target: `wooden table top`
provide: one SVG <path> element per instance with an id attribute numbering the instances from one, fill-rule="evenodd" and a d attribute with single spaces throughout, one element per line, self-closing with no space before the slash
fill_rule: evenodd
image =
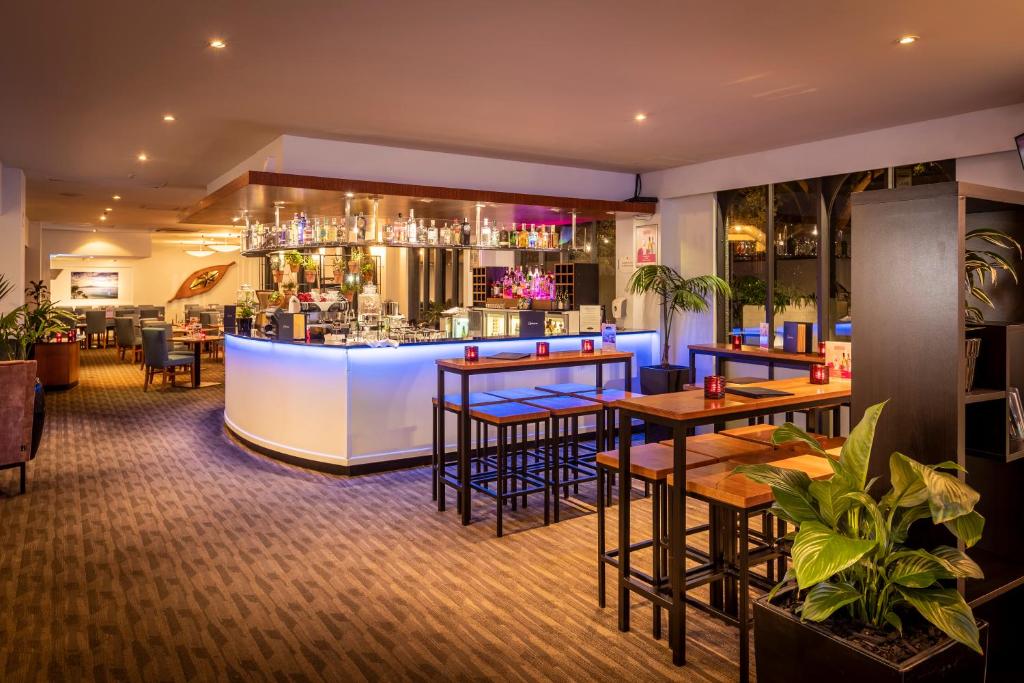
<path id="1" fill-rule="evenodd" d="M 193 337 L 189 336 L 172 336 L 172 342 L 188 344 L 215 342 L 222 342 L 224 339 L 224 335 L 209 335 L 204 338 Z"/>
<path id="2" fill-rule="evenodd" d="M 807 365 L 823 363 L 825 358 L 815 353 L 794 353 L 748 345 L 743 345 L 740 350 L 733 349 L 730 343 L 715 343 L 713 344 L 695 344 L 688 347 L 690 351 L 720 356 L 728 356 L 734 358 L 745 358 L 755 362 L 760 361 L 766 361 L 792 363 Z"/>
<path id="3" fill-rule="evenodd" d="M 462 373 L 491 372 L 498 370 L 521 370 L 537 368 L 592 364 L 604 362 L 621 361 L 632 358 L 634 354 L 630 352 L 601 349 L 597 349 L 591 353 L 584 353 L 580 351 L 567 351 L 551 352 L 548 357 L 538 357 L 534 354 L 522 359 L 512 360 L 499 360 L 482 356 L 478 361 L 467 361 L 462 358 L 436 360 L 437 365 L 445 369 Z"/>
<path id="4" fill-rule="evenodd" d="M 851 397 L 851 381 L 844 379 L 833 379 L 826 385 L 812 385 L 806 377 L 787 379 L 760 382 L 743 387 L 764 387 L 788 392 L 792 395 L 760 398 L 750 398 L 727 393 L 724 399 L 705 399 L 702 390 L 688 391 L 629 398 L 613 402 L 613 407 L 630 411 L 638 416 L 644 415 L 682 422 L 695 422 L 727 419 L 731 415 L 748 413 L 752 411 L 777 412 L 798 408 L 804 405 L 823 404 L 829 401 L 842 402 Z"/>
<path id="5" fill-rule="evenodd" d="M 704 466 L 687 472 L 686 485 L 687 493 L 728 504 L 741 509 L 750 509 L 768 504 L 774 499 L 770 486 L 756 482 L 743 475 L 731 475 L 732 469 L 741 464 L 769 463 L 780 468 L 804 471 L 813 480 L 829 479 L 834 473 L 826 458 L 816 455 L 803 454 L 780 459 L 771 452 L 732 459 L 726 462 Z"/>

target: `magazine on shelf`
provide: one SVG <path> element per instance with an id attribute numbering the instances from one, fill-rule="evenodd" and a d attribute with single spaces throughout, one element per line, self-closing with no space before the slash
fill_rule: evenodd
<path id="1" fill-rule="evenodd" d="M 1024 412 L 1019 391 L 1016 387 L 1009 387 L 1007 393 L 1007 398 L 1009 406 L 1010 420 L 1010 434 L 1012 438 L 1019 440 L 1024 440 Z"/>

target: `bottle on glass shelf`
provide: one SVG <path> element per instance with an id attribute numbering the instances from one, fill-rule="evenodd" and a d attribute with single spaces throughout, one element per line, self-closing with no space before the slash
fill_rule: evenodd
<path id="1" fill-rule="evenodd" d="M 531 224 L 529 233 L 528 238 L 528 248 L 534 249 L 537 248 L 538 241 L 537 234 L 535 227 L 535 224 Z"/>
<path id="2" fill-rule="evenodd" d="M 517 235 L 517 247 L 522 248 L 527 248 L 529 238 L 526 224 L 523 223 L 520 230 Z"/>
<path id="3" fill-rule="evenodd" d="M 468 220 L 468 217 L 465 217 L 461 225 L 461 238 L 460 243 L 464 246 L 470 246 L 472 243 L 472 227 Z"/>
<path id="4" fill-rule="evenodd" d="M 509 246 L 509 232 L 505 224 L 501 224 L 500 228 L 498 231 L 497 247 L 506 248 Z"/>
<path id="5" fill-rule="evenodd" d="M 329 227 L 327 227 L 326 232 L 327 242 L 334 243 L 338 241 L 338 218 L 332 218 Z"/>
<path id="6" fill-rule="evenodd" d="M 366 239 L 367 225 L 367 218 L 361 213 L 357 215 L 355 223 L 357 236 L 357 241 L 363 241 Z"/>
<path id="7" fill-rule="evenodd" d="M 429 228 L 427 230 L 427 243 L 434 246 L 438 245 L 439 241 L 439 233 L 434 219 L 431 219 Z"/>
<path id="8" fill-rule="evenodd" d="M 301 241 L 305 244 L 312 244 L 314 241 L 313 225 L 304 212 L 300 214 L 300 223 L 303 237 Z"/>
<path id="9" fill-rule="evenodd" d="M 492 246 L 492 231 L 488 218 L 484 218 L 481 228 L 478 243 L 479 246 L 484 247 L 488 247 Z"/>
<path id="10" fill-rule="evenodd" d="M 448 222 L 444 222 L 439 230 L 439 244 L 446 246 L 452 245 L 452 231 Z"/>
<path id="11" fill-rule="evenodd" d="M 428 236 L 424 218 L 417 219 L 417 235 L 420 242 L 424 244 L 428 243 Z"/>
<path id="12" fill-rule="evenodd" d="M 383 227 L 383 241 L 386 243 L 394 243 L 394 225 L 393 221 L 387 221 Z"/>

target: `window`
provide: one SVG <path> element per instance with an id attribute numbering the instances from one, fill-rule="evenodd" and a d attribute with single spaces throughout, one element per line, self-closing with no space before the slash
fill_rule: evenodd
<path id="1" fill-rule="evenodd" d="M 767 323 L 766 308 L 768 297 L 768 186 L 758 186 L 718 193 L 723 228 L 720 237 L 724 247 L 720 251 L 724 259 L 720 268 L 721 276 L 730 283 L 734 295 L 727 305 L 727 311 L 722 317 L 722 332 L 743 334 L 745 344 L 758 344 L 761 323 Z"/>
<path id="2" fill-rule="evenodd" d="M 783 332 L 785 322 L 804 322 L 813 324 L 815 344 L 819 337 L 818 320 L 818 308 L 819 248 L 822 234 L 819 228 L 820 194 L 818 178 L 781 183 L 773 185 L 773 213 L 774 267 L 773 308 L 774 346 L 781 349 L 784 337 Z"/>

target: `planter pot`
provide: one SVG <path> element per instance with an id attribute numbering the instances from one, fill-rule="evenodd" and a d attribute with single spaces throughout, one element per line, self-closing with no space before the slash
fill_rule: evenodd
<path id="1" fill-rule="evenodd" d="M 299 269 L 299 265 L 297 264 L 288 264 L 288 267 L 291 273 L 297 273 Z"/>
<path id="2" fill-rule="evenodd" d="M 348 272 L 354 274 L 359 274 L 359 262 L 354 260 L 347 262 Z"/>
<path id="3" fill-rule="evenodd" d="M 252 334 L 253 318 L 241 318 L 236 320 L 238 334 L 242 336 L 251 336 Z"/>
<path id="4" fill-rule="evenodd" d="M 45 393 L 42 383 L 37 379 L 34 389 L 33 424 L 32 429 L 30 459 L 35 457 L 40 444 L 45 422 Z"/>
<path id="5" fill-rule="evenodd" d="M 899 664 L 890 662 L 834 634 L 822 625 L 801 621 L 787 609 L 767 602 L 764 597 L 754 602 L 755 653 L 757 680 L 761 683 L 790 683 L 806 679 L 811 675 L 828 679 L 829 683 L 852 681 L 859 683 L 918 683 L 948 681 L 967 683 L 985 681 L 986 656 L 980 655 L 951 639 L 947 639 Z M 988 624 L 979 621 L 982 650 L 988 651 Z"/>
<path id="6" fill-rule="evenodd" d="M 343 271 L 340 269 L 334 269 L 332 272 L 334 282 L 338 283 L 342 282 Z"/>
<path id="7" fill-rule="evenodd" d="M 315 271 L 305 271 L 304 274 L 305 283 L 312 284 L 316 282 L 317 274 Z"/>
<path id="8" fill-rule="evenodd" d="M 33 345 L 29 350 L 29 357 L 37 361 L 37 375 L 44 388 L 49 390 L 68 389 L 75 387 L 79 383 L 80 349 L 77 342 L 61 342 L 57 343 L 41 343 Z"/>
<path id="9" fill-rule="evenodd" d="M 282 282 L 284 274 L 284 272 L 280 270 L 272 270 L 273 283 L 278 284 Z"/>
<path id="10" fill-rule="evenodd" d="M 669 393 L 682 391 L 689 377 L 689 367 L 673 365 L 666 366 L 657 365 L 639 367 L 640 385 L 640 393 L 647 395 Z M 648 422 L 645 427 L 645 443 L 652 443 L 671 438 L 671 432 L 668 428 Z"/>

